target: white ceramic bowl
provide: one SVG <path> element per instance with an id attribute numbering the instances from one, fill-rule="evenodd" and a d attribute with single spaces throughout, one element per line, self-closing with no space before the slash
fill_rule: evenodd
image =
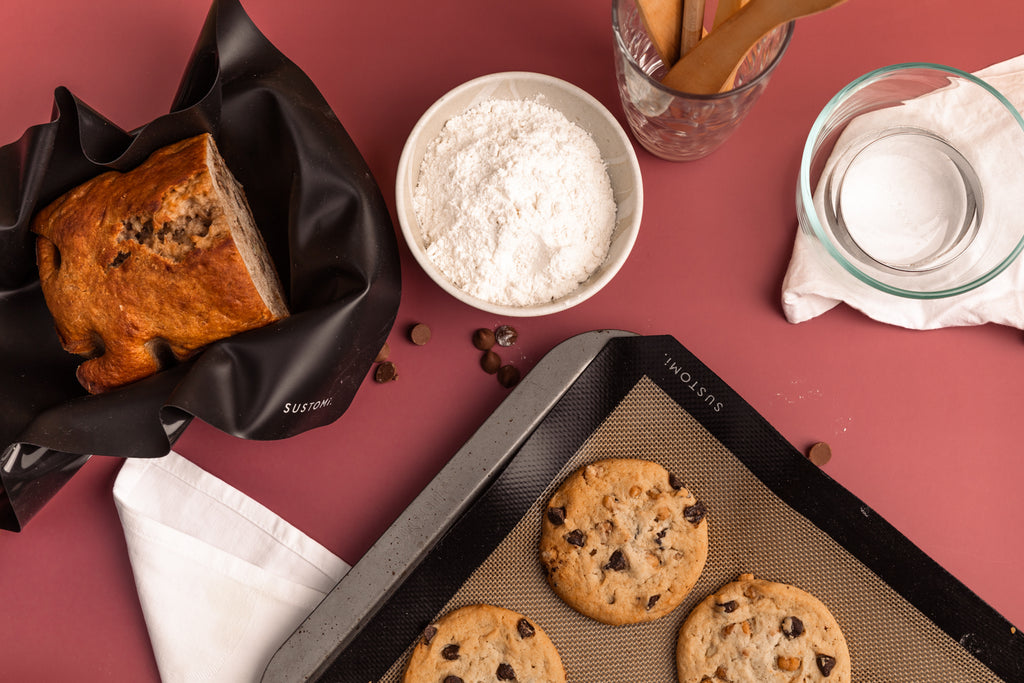
<path id="1" fill-rule="evenodd" d="M 551 76 L 526 72 L 503 72 L 480 77 L 460 85 L 443 96 L 424 113 L 411 131 L 399 161 L 396 182 L 396 209 L 401 231 L 414 257 L 426 273 L 442 288 L 456 298 L 476 308 L 502 316 L 540 316 L 566 310 L 590 298 L 609 282 L 627 259 L 638 234 L 643 206 L 643 186 L 636 154 L 626 133 L 611 113 L 597 100 L 579 87 Z M 605 161 L 617 210 L 616 224 L 607 257 L 593 274 L 570 293 L 553 301 L 527 306 L 510 306 L 493 303 L 473 296 L 454 285 L 427 256 L 413 204 L 413 198 L 424 153 L 449 119 L 488 99 L 533 99 L 540 96 L 540 102 L 557 110 L 592 136 Z"/>

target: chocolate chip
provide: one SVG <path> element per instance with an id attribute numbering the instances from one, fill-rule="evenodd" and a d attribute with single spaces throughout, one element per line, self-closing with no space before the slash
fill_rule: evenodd
<path id="1" fill-rule="evenodd" d="M 443 683 L 464 683 L 463 679 L 457 676 L 453 675 L 449 675 L 444 678 Z"/>
<path id="2" fill-rule="evenodd" d="M 823 466 L 831 460 L 832 454 L 829 444 L 822 442 L 818 442 L 811 446 L 808 453 L 808 458 L 817 466 Z"/>
<path id="3" fill-rule="evenodd" d="M 506 325 L 501 325 L 495 329 L 495 341 L 500 346 L 506 347 L 511 346 L 516 342 L 518 335 L 517 331 L 512 326 Z"/>
<path id="4" fill-rule="evenodd" d="M 651 596 L 650 595 L 646 608 L 648 611 L 652 609 L 655 604 L 657 603 L 660 598 L 660 594 L 656 594 Z"/>
<path id="5" fill-rule="evenodd" d="M 458 644 L 451 644 L 444 647 L 441 652 L 442 657 L 446 660 L 453 661 L 459 659 L 459 650 L 460 648 Z"/>
<path id="6" fill-rule="evenodd" d="M 480 361 L 482 369 L 489 374 L 493 374 L 497 373 L 501 366 L 501 359 L 499 355 L 492 350 L 488 350 L 483 353 Z"/>
<path id="7" fill-rule="evenodd" d="M 738 607 L 738 603 L 734 600 L 729 601 L 724 603 L 717 603 L 716 606 L 720 608 L 727 613 L 731 613 L 735 611 Z"/>
<path id="8" fill-rule="evenodd" d="M 526 639 L 534 636 L 536 632 L 532 624 L 524 618 L 521 618 L 516 624 L 517 631 L 521 638 Z"/>
<path id="9" fill-rule="evenodd" d="M 564 537 L 569 544 L 579 547 L 584 547 L 586 538 L 584 533 L 580 530 L 577 529 L 570 532 Z"/>
<path id="10" fill-rule="evenodd" d="M 410 341 L 419 346 L 427 344 L 431 338 L 431 330 L 429 326 L 423 323 L 418 323 L 411 328 L 409 332 Z"/>
<path id="11" fill-rule="evenodd" d="M 389 361 L 384 361 L 378 365 L 374 373 L 374 381 L 378 383 L 385 383 L 396 380 L 398 376 L 397 368 L 393 362 Z"/>
<path id="12" fill-rule="evenodd" d="M 375 363 L 379 363 L 387 360 L 390 354 L 390 348 L 387 342 L 385 342 L 380 350 L 374 360 Z"/>
<path id="13" fill-rule="evenodd" d="M 822 654 L 817 654 L 815 658 L 816 663 L 819 670 L 824 677 L 829 677 L 836 663 L 835 658 L 831 656 Z"/>
<path id="14" fill-rule="evenodd" d="M 782 620 L 780 628 L 782 632 L 787 638 L 792 639 L 801 636 L 805 631 L 803 623 L 798 617 L 792 616 L 787 616 Z"/>
<path id="15" fill-rule="evenodd" d="M 437 628 L 433 625 L 429 625 L 423 632 L 422 637 L 422 641 L 424 645 L 429 645 L 432 640 L 437 632 Z"/>
<path id="16" fill-rule="evenodd" d="M 696 526 L 703 520 L 707 513 L 707 509 L 703 502 L 697 501 L 693 505 L 685 507 L 683 513 L 685 520 Z"/>
<path id="17" fill-rule="evenodd" d="M 511 388 L 518 384 L 521 378 L 520 371 L 515 367 L 511 365 L 505 365 L 500 367 L 497 373 L 498 380 L 501 385 L 507 388 Z"/>
<path id="18" fill-rule="evenodd" d="M 495 343 L 495 335 L 492 330 L 485 328 L 480 328 L 475 330 L 472 337 L 472 344 L 478 349 L 484 351 L 491 349 Z"/>
<path id="19" fill-rule="evenodd" d="M 621 571 L 626 569 L 628 565 L 624 556 L 621 550 L 616 550 L 611 555 L 607 564 L 602 569 L 608 570 Z"/>
<path id="20" fill-rule="evenodd" d="M 683 484 L 681 480 L 673 473 L 669 473 L 669 483 L 671 488 L 675 490 L 679 490 L 683 488 Z"/>
<path id="21" fill-rule="evenodd" d="M 662 541 L 664 537 L 667 533 L 668 529 L 666 528 L 658 532 L 655 537 L 655 542 L 660 548 L 662 545 Z"/>
<path id="22" fill-rule="evenodd" d="M 508 663 L 500 663 L 497 669 L 496 674 L 498 680 L 511 681 L 516 680 L 516 675 L 514 669 Z"/>
<path id="23" fill-rule="evenodd" d="M 565 523 L 566 508 L 564 507 L 549 507 L 547 511 L 547 518 L 554 526 L 560 526 Z"/>

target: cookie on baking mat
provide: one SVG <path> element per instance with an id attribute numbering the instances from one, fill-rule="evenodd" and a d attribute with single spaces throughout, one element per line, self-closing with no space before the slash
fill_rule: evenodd
<path id="1" fill-rule="evenodd" d="M 850 683 L 851 665 L 847 644 L 838 624 L 830 612 L 817 598 L 794 586 L 756 579 L 750 574 L 742 574 L 737 581 L 728 583 L 695 607 L 680 629 L 677 646 L 677 662 L 679 683 L 760 683 L 778 681 L 809 683 Z"/>
<path id="2" fill-rule="evenodd" d="M 566 679 L 564 668 L 554 644 L 537 624 L 517 612 L 492 605 L 477 604 L 463 607 L 446 614 L 425 629 L 415 645 L 402 679 L 402 683 L 476 683 L 480 681 L 515 681 L 519 683 L 564 683 Z"/>
<path id="3" fill-rule="evenodd" d="M 680 481 L 660 464 L 640 459 L 603 459 L 584 466 L 569 476 L 553 495 L 543 513 L 540 554 L 550 586 L 563 601 L 587 617 L 612 625 L 648 622 L 668 614 L 683 601 L 700 576 L 708 555 L 708 533 L 705 506 L 683 487 Z"/>

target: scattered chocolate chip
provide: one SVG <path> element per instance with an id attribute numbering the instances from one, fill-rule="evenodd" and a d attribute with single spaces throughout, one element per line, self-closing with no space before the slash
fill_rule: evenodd
<path id="1" fill-rule="evenodd" d="M 386 341 L 380 350 L 374 360 L 375 363 L 379 363 L 387 360 L 390 354 L 390 349 L 389 345 Z"/>
<path id="2" fill-rule="evenodd" d="M 662 541 L 664 537 L 667 533 L 668 529 L 666 528 L 658 532 L 655 537 L 655 542 L 660 548 L 662 545 Z"/>
<path id="3" fill-rule="evenodd" d="M 511 365 L 505 365 L 500 367 L 497 373 L 498 380 L 501 385 L 507 388 L 511 388 L 518 384 L 521 378 L 519 369 Z"/>
<path id="4" fill-rule="evenodd" d="M 683 513 L 685 520 L 696 526 L 706 517 L 707 509 L 703 502 L 697 501 L 693 505 L 685 507 Z"/>
<path id="5" fill-rule="evenodd" d="M 506 663 L 500 663 L 497 669 L 496 674 L 498 680 L 508 681 L 512 681 L 516 680 L 516 675 L 512 666 Z"/>
<path id="6" fill-rule="evenodd" d="M 808 458 L 817 466 L 823 466 L 831 460 L 832 454 L 829 444 L 822 442 L 818 442 L 811 446 L 808 453 Z"/>
<path id="7" fill-rule="evenodd" d="M 472 337 L 472 344 L 478 349 L 484 351 L 491 349 L 495 343 L 495 335 L 492 330 L 485 328 L 480 328 L 475 330 Z"/>
<path id="8" fill-rule="evenodd" d="M 449 644 L 442 649 L 441 655 L 446 660 L 453 661 L 459 659 L 459 650 L 460 648 L 458 644 Z"/>
<path id="9" fill-rule="evenodd" d="M 464 683 L 463 679 L 454 675 L 450 675 L 445 677 L 443 683 Z"/>
<path id="10" fill-rule="evenodd" d="M 570 532 L 564 537 L 569 544 L 579 547 L 584 547 L 586 538 L 584 533 L 580 530 L 577 529 Z"/>
<path id="11" fill-rule="evenodd" d="M 547 511 L 547 518 L 554 526 L 561 526 L 565 521 L 566 510 L 564 506 L 562 507 L 549 507 Z"/>
<path id="12" fill-rule="evenodd" d="M 389 361 L 384 361 L 377 366 L 373 376 L 376 383 L 385 383 L 396 380 L 398 376 L 397 368 L 393 362 Z"/>
<path id="13" fill-rule="evenodd" d="M 660 594 L 650 595 L 646 608 L 648 611 L 651 610 L 660 598 Z"/>
<path id="14" fill-rule="evenodd" d="M 429 625 L 423 632 L 422 637 L 422 641 L 424 645 L 429 645 L 432 640 L 437 632 L 437 628 L 433 625 Z"/>
<path id="15" fill-rule="evenodd" d="M 411 327 L 409 334 L 410 340 L 415 344 L 419 346 L 427 344 L 431 338 L 431 330 L 429 326 L 423 323 L 419 323 Z"/>
<path id="16" fill-rule="evenodd" d="M 621 571 L 627 568 L 627 562 L 621 550 L 616 550 L 611 555 L 607 564 L 602 569 L 608 570 Z"/>
<path id="17" fill-rule="evenodd" d="M 671 488 L 675 490 L 679 490 L 683 488 L 683 484 L 682 482 L 675 473 L 669 473 L 669 483 Z"/>
<path id="18" fill-rule="evenodd" d="M 511 346 L 516 342 L 518 335 L 516 329 L 509 325 L 502 325 L 497 327 L 494 334 L 496 343 L 500 346 L 506 347 Z"/>
<path id="19" fill-rule="evenodd" d="M 817 654 L 815 658 L 816 663 L 819 670 L 824 677 L 829 677 L 836 663 L 835 658 L 831 656 L 822 654 Z"/>
<path id="20" fill-rule="evenodd" d="M 501 366 L 501 360 L 497 353 L 491 350 L 486 350 L 481 357 L 481 366 L 483 370 L 489 374 L 494 374 L 498 372 Z"/>
<path id="21" fill-rule="evenodd" d="M 729 601 L 724 603 L 716 603 L 716 606 L 722 609 L 726 613 L 731 613 L 735 611 L 738 607 L 738 603 L 734 600 Z"/>
<path id="22" fill-rule="evenodd" d="M 524 618 L 521 618 L 516 624 L 517 631 L 520 637 L 524 639 L 529 638 L 534 636 L 536 632 L 532 624 Z"/>
<path id="23" fill-rule="evenodd" d="M 798 617 L 792 616 L 787 616 L 782 620 L 780 628 L 782 632 L 787 638 L 792 639 L 801 636 L 805 631 L 803 623 Z"/>

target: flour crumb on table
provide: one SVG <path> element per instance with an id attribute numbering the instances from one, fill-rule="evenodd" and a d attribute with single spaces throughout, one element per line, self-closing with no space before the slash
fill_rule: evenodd
<path id="1" fill-rule="evenodd" d="M 426 149 L 412 200 L 429 258 L 457 288 L 483 300 L 500 305 L 527 306 L 549 302 L 571 293 L 599 267 L 607 256 L 616 222 L 616 206 L 605 164 L 594 139 L 560 112 L 535 100 L 493 100 L 486 100 L 450 120 Z"/>

